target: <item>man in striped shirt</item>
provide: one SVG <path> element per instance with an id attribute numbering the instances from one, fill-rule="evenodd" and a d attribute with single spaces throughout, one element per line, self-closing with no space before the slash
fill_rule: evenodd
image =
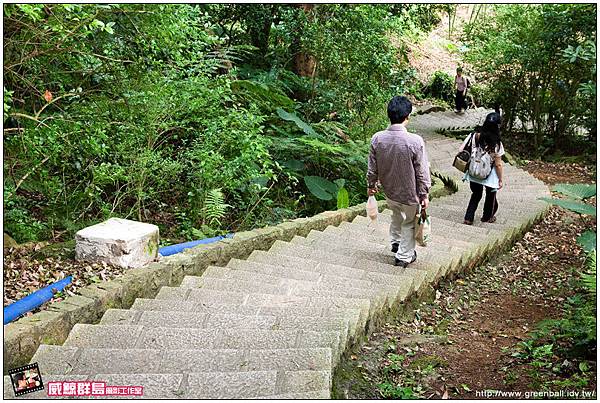
<path id="1" fill-rule="evenodd" d="M 429 164 L 423 140 L 420 136 L 408 132 L 406 128 L 409 116 L 412 111 L 412 104 L 406 97 L 396 96 L 388 103 L 388 114 L 391 124 L 386 130 L 378 132 L 372 137 L 368 162 L 367 182 L 368 186 L 368 195 L 374 195 L 378 191 L 379 184 L 382 185 L 389 207 L 393 213 L 389 232 L 391 240 L 392 250 L 395 254 L 395 265 L 405 267 L 416 260 L 415 240 L 414 236 L 415 216 L 421 208 L 428 208 L 428 195 L 431 184 L 429 169 Z"/>

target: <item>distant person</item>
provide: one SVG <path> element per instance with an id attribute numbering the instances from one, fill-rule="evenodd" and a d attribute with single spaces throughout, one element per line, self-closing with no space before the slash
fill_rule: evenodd
<path id="1" fill-rule="evenodd" d="M 472 225 L 478 205 L 482 197 L 484 187 L 486 194 L 481 221 L 491 223 L 496 221 L 496 213 L 498 209 L 497 195 L 497 191 L 503 187 L 503 172 L 502 157 L 505 153 L 500 136 L 501 115 L 495 112 L 486 115 L 486 119 L 481 127 L 476 127 L 475 132 L 468 136 L 462 144 L 459 150 L 462 151 L 470 141 L 471 145 L 471 158 L 473 159 L 474 152 L 477 147 L 481 148 L 484 152 L 488 153 L 492 163 L 492 168 L 488 176 L 483 179 L 476 178 L 469 174 L 469 170 L 465 173 L 464 180 L 469 180 L 472 193 L 464 218 L 464 224 Z"/>
<path id="2" fill-rule="evenodd" d="M 429 203 L 428 195 L 431 184 L 428 160 L 423 139 L 418 135 L 409 133 L 406 128 L 412 108 L 411 102 L 405 96 L 396 96 L 389 102 L 387 112 L 391 124 L 386 130 L 378 132 L 372 137 L 368 162 L 367 182 L 369 196 L 373 195 L 378 192 L 381 183 L 389 206 L 392 211 L 392 219 L 389 231 L 391 242 L 391 249 L 395 256 L 395 266 L 406 267 L 416 260 L 414 229 L 415 225 L 415 216 L 421 208 L 426 209 Z"/>
<path id="3" fill-rule="evenodd" d="M 461 67 L 458 67 L 456 71 L 455 82 L 455 112 L 460 113 L 464 109 L 465 111 L 467 107 L 466 100 L 466 95 L 469 84 L 469 81 L 467 77 L 463 75 L 463 71 Z"/>

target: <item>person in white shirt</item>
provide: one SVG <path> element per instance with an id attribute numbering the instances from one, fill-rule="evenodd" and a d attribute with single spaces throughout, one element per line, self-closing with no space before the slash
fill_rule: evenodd
<path id="1" fill-rule="evenodd" d="M 455 87 L 456 91 L 455 98 L 455 112 L 460 113 L 462 109 L 467 109 L 466 100 L 466 94 L 468 86 L 468 81 L 467 77 L 462 75 L 462 67 L 457 67 L 457 73 L 455 77 Z"/>
<path id="2" fill-rule="evenodd" d="M 459 150 L 462 151 L 472 136 L 471 147 L 471 156 L 476 147 L 480 147 L 487 151 L 491 157 L 493 162 L 492 170 L 486 179 L 481 179 L 475 178 L 469 175 L 468 169 L 463 179 L 470 182 L 470 186 L 472 193 L 464 219 L 464 224 L 471 225 L 473 224 L 475 213 L 482 196 L 484 187 L 486 191 L 486 196 L 481 221 L 491 223 L 496 221 L 495 215 L 498 209 L 498 203 L 496 197 L 497 191 L 503 187 L 503 168 L 502 157 L 505 153 L 500 137 L 501 114 L 494 112 L 487 115 L 485 120 L 482 126 L 475 129 L 475 132 L 467 137 L 462 144 Z"/>

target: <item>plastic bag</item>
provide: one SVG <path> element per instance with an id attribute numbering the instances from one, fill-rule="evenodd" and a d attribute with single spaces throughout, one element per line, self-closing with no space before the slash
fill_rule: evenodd
<path id="1" fill-rule="evenodd" d="M 425 247 L 429 241 L 431 236 L 431 226 L 430 217 L 427 215 L 426 210 L 422 209 L 421 212 L 416 215 L 415 232 L 415 239 L 418 245 Z"/>
<path id="2" fill-rule="evenodd" d="M 368 217 L 373 221 L 377 220 L 378 212 L 378 205 L 376 200 L 374 196 L 369 196 L 368 200 L 366 204 L 366 212 Z"/>

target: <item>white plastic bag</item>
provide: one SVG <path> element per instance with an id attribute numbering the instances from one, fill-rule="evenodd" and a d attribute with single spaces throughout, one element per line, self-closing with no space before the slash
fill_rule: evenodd
<path id="1" fill-rule="evenodd" d="M 430 218 L 424 209 L 422 209 L 421 212 L 416 215 L 415 232 L 415 239 L 418 245 L 425 247 L 429 241 L 431 236 L 431 225 Z"/>
<path id="2" fill-rule="evenodd" d="M 369 196 L 368 200 L 366 204 L 366 212 L 368 217 L 373 221 L 377 220 L 378 212 L 378 205 L 376 200 L 374 196 Z"/>

